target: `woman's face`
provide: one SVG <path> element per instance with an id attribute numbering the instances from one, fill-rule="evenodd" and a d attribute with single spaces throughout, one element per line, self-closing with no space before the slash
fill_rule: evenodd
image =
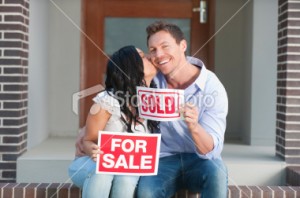
<path id="1" fill-rule="evenodd" d="M 153 77 L 157 74 L 157 69 L 149 60 L 146 56 L 143 51 L 138 48 L 136 48 L 141 57 L 143 61 L 144 68 L 144 72 L 145 78 L 150 77 L 154 78 Z"/>

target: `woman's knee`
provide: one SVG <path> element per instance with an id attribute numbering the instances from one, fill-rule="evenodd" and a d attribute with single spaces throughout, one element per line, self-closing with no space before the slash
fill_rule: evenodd
<path id="1" fill-rule="evenodd" d="M 95 162 L 94 162 L 87 156 L 83 156 L 85 157 L 80 157 L 73 160 L 68 169 L 69 176 L 73 183 L 82 189 L 85 179 L 90 176 L 91 173 L 94 172 L 95 166 Z"/>
<path id="2" fill-rule="evenodd" d="M 139 176 L 125 176 L 119 175 L 121 176 L 115 176 L 113 182 L 114 185 L 117 185 L 122 187 L 130 185 L 131 186 L 136 187 L 139 180 Z"/>

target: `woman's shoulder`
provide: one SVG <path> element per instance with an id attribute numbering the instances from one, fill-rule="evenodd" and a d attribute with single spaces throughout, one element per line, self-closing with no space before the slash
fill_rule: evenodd
<path id="1" fill-rule="evenodd" d="M 116 115 L 121 116 L 120 107 L 119 101 L 117 100 L 112 92 L 109 92 L 105 90 L 97 94 L 93 99 L 94 102 L 100 105 L 100 107 L 106 110 L 113 115 Z"/>

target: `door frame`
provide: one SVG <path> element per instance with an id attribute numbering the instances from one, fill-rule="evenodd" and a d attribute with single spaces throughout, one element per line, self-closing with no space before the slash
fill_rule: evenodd
<path id="1" fill-rule="evenodd" d="M 92 0 L 94 1 L 81 0 L 81 24 L 82 32 L 81 36 L 80 71 L 80 91 L 103 83 L 104 75 L 106 68 L 104 64 L 107 59 L 103 52 L 105 35 L 104 34 L 104 23 L 105 17 L 123 17 L 146 18 L 191 18 L 191 54 L 196 51 L 205 43 L 206 44 L 200 52 L 195 55 L 195 57 L 208 57 L 204 61 L 209 70 L 214 70 L 214 38 L 210 39 L 215 30 L 215 0 L 206 0 L 208 5 L 208 21 L 204 24 L 199 24 L 199 12 L 193 12 L 192 9 L 199 6 L 201 0 L 171 0 L 150 0 Z M 83 98 L 79 102 L 80 107 L 79 111 L 80 119 L 80 127 L 84 127 L 87 114 L 92 104 L 92 99 L 96 93 Z M 206 32 L 202 32 L 205 28 Z M 199 36 L 201 31 L 201 37 Z"/>

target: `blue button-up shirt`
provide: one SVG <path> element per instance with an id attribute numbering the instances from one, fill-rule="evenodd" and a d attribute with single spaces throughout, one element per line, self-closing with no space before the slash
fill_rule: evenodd
<path id="1" fill-rule="evenodd" d="M 224 139 L 224 135 L 226 127 L 226 118 L 228 110 L 228 100 L 225 88 L 214 73 L 206 69 L 203 62 L 196 58 L 191 57 L 187 57 L 187 60 L 192 64 L 202 69 L 201 70 L 200 74 L 196 80 L 188 87 L 184 90 L 185 98 L 185 102 L 189 102 L 196 105 L 199 111 L 199 124 L 213 137 L 214 149 L 205 155 L 200 154 L 197 149 L 190 133 L 184 120 L 174 121 L 168 121 L 160 122 L 161 142 L 161 148 L 160 157 L 163 157 L 179 153 L 197 153 L 200 158 L 209 159 L 221 158 L 221 154 L 223 147 Z M 162 73 L 159 73 L 154 80 L 159 88 L 167 88 L 167 83 L 165 78 Z"/>

